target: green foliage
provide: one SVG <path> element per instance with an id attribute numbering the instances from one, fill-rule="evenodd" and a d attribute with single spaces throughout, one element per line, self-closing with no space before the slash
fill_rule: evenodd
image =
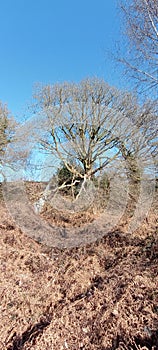
<path id="1" fill-rule="evenodd" d="M 61 186 L 64 182 L 67 185 L 71 183 L 73 178 L 73 176 L 72 172 L 68 169 L 64 163 L 61 163 L 61 165 L 57 172 L 58 180 L 58 186 Z"/>
<path id="2" fill-rule="evenodd" d="M 75 196 L 77 195 L 81 187 L 83 180 L 78 176 L 74 176 L 71 171 L 67 168 L 65 164 L 62 162 L 60 166 L 60 168 L 58 168 L 57 174 L 56 174 L 58 178 L 58 186 L 62 194 L 69 195 L 71 196 L 72 194 Z M 100 176 L 94 176 L 94 174 L 91 178 L 91 182 L 92 181 L 94 186 L 100 190 L 107 192 L 109 188 L 110 184 L 110 182 L 107 174 L 105 172 Z M 76 183 L 73 185 L 71 184 Z"/>
<path id="3" fill-rule="evenodd" d="M 64 194 L 72 196 L 76 196 L 78 193 L 80 188 L 83 181 L 83 179 L 82 177 L 78 175 L 74 175 L 72 171 L 71 170 L 71 166 L 75 166 L 74 165 L 72 162 L 67 167 L 64 162 L 61 162 L 60 169 L 59 167 L 57 171 L 58 185 L 59 189 L 62 194 Z M 83 170 L 78 167 L 77 168 L 81 174 Z M 69 171 L 69 167 L 70 165 L 70 169 Z"/>

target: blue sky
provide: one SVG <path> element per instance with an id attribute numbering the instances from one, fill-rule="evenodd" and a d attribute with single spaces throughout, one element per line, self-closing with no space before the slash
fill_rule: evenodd
<path id="1" fill-rule="evenodd" d="M 32 94 L 33 86 L 36 82 L 51 83 L 68 80 L 69 81 L 78 81 L 88 76 L 96 76 L 101 77 L 111 84 L 120 87 L 120 78 L 119 71 L 114 70 L 112 60 L 107 58 L 107 52 L 111 50 L 119 38 L 120 26 L 120 19 L 118 15 L 117 4 L 117 0 L 110 1 L 102 0 L 93 1 L 87 0 L 74 1 L 74 0 L 13 0 L 1 1 L 0 22 L 0 43 L 1 47 L 0 64 L 0 100 L 8 104 L 9 108 L 16 117 L 21 118 L 26 104 L 30 101 Z"/>

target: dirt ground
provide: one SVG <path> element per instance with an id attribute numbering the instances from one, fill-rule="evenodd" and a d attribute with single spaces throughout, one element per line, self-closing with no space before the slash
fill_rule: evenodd
<path id="1" fill-rule="evenodd" d="M 16 225 L 11 218 L 2 200 L 0 204 L 0 289 L 0 349 L 5 350 L 62 350 L 66 349 L 75 350 L 133 350 L 158 349 L 158 242 L 157 219 L 157 210 L 155 203 L 147 218 L 136 232 L 129 234 L 122 223 L 114 230 L 108 233 L 99 241 L 84 247 L 63 250 L 51 249 L 36 242 L 24 234 Z"/>

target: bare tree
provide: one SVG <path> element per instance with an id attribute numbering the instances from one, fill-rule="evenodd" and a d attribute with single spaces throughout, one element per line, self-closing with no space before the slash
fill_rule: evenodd
<path id="1" fill-rule="evenodd" d="M 157 123 L 158 103 L 158 24 L 158 4 L 157 0 L 132 0 L 128 1 L 120 0 L 120 7 L 124 16 L 125 38 L 123 35 L 124 42 L 127 46 L 126 50 L 121 59 L 119 59 L 125 68 L 125 72 L 130 76 L 131 80 L 130 79 L 131 85 L 134 81 L 134 86 L 141 95 L 145 101 L 140 113 L 135 115 L 134 122 L 141 131 L 154 159 L 156 167 L 158 163 L 158 154 L 157 152 L 158 148 L 157 137 L 158 127 Z"/>
<path id="2" fill-rule="evenodd" d="M 137 106 L 133 105 L 133 101 L 130 94 L 123 93 L 105 83 L 104 81 L 97 79 L 87 79 L 78 84 L 69 83 L 59 84 L 52 86 L 39 86 L 38 90 L 34 96 L 38 107 L 38 111 L 42 117 L 42 131 L 38 126 L 37 135 L 38 143 L 42 149 L 51 153 L 57 158 L 64 163 L 67 168 L 74 176 L 78 176 L 82 179 L 85 177 L 90 178 L 104 168 L 120 154 L 119 146 L 121 137 L 124 138 L 124 133 L 128 134 L 131 132 L 126 124 L 127 120 L 131 119 L 137 111 Z M 38 125 L 41 124 L 38 117 Z M 112 149 L 111 155 L 108 153 Z M 122 122 L 125 122 L 122 127 Z"/>
<path id="3" fill-rule="evenodd" d="M 6 145 L 10 142 L 10 135 L 11 127 L 10 129 L 11 124 L 8 117 L 9 117 L 9 112 L 6 105 L 3 105 L 1 101 L 0 103 L 0 155 L 2 156 L 4 153 Z"/>
<path id="4" fill-rule="evenodd" d="M 25 141 L 27 134 L 25 128 L 20 126 L 12 115 L 8 109 L 6 104 L 3 104 L 0 100 L 0 172 L 2 179 L 9 182 L 11 178 L 14 179 L 14 175 L 16 174 L 18 169 L 24 168 L 24 167 L 29 155 L 29 148 Z"/>
<path id="5" fill-rule="evenodd" d="M 2 169 L 4 165 L 5 162 L 4 157 L 7 146 L 11 143 L 12 138 L 14 134 L 16 123 L 14 119 L 11 115 L 8 109 L 6 104 L 3 104 L 0 100 L 0 171 L 1 175 L 3 173 Z"/>
<path id="6" fill-rule="evenodd" d="M 125 35 L 127 39 L 127 45 L 128 47 L 124 56 L 121 60 L 127 69 L 127 71 L 130 75 L 135 81 L 137 86 L 141 92 L 152 90 L 152 94 L 157 98 L 158 92 L 158 4 L 157 0 L 133 0 L 127 1 L 121 0 L 120 5 L 124 16 L 125 30 Z"/>
<path id="7" fill-rule="evenodd" d="M 52 164 L 58 159 L 57 165 L 62 162 L 72 175 L 70 183 L 64 182 L 58 187 L 53 188 L 54 194 L 59 189 L 76 186 L 80 183 L 80 189 L 76 197 L 76 201 L 82 193 L 83 194 L 88 182 L 98 175 L 114 162 L 122 157 L 127 161 L 127 157 L 132 160 L 132 164 L 137 161 L 137 158 L 145 156 L 146 152 L 144 144 L 144 139 L 139 133 L 139 128 L 134 128 L 132 122 L 136 117 L 137 121 L 142 112 L 135 99 L 131 94 L 121 92 L 105 83 L 103 80 L 95 79 L 85 79 L 78 84 L 70 83 L 57 84 L 55 85 L 38 86 L 34 95 L 35 100 L 34 111 L 36 108 L 36 120 L 37 124 L 32 125 L 32 134 L 41 150 L 45 152 L 53 155 Z M 51 184 L 47 188 L 41 201 L 43 203 L 49 197 Z M 131 174 L 131 169 L 129 165 L 128 170 Z"/>

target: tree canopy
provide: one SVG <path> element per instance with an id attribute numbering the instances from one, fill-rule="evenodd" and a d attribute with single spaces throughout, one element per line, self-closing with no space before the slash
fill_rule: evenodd
<path id="1" fill-rule="evenodd" d="M 119 92 L 115 88 L 111 87 L 103 81 L 98 79 L 85 79 L 78 84 L 72 83 L 66 83 L 49 86 L 39 86 L 35 94 L 37 111 L 39 114 L 39 118 L 44 116 L 42 123 L 42 133 L 38 131 L 38 140 L 40 147 L 46 151 L 50 152 L 57 158 L 64 163 L 67 168 L 75 176 L 82 178 L 86 176 L 90 178 L 106 167 L 111 162 L 119 156 L 120 152 L 118 147 L 124 132 L 128 133 L 126 123 L 121 127 L 122 122 L 134 115 L 135 109 L 130 95 L 125 93 Z"/>
<path id="2" fill-rule="evenodd" d="M 32 128 L 34 137 L 42 150 L 51 154 L 62 163 L 72 173 L 73 177 L 90 178 L 100 172 L 115 161 L 119 159 L 124 158 L 127 162 L 127 157 L 133 159 L 141 157 L 147 158 L 147 145 L 151 152 L 155 146 L 151 143 L 154 137 L 153 130 L 151 132 L 141 124 L 142 119 L 147 117 L 151 119 L 151 112 L 148 104 L 140 107 L 135 96 L 126 92 L 119 91 L 115 88 L 110 86 L 102 79 L 93 79 L 86 79 L 77 84 L 69 82 L 52 85 L 39 85 L 36 90 L 34 96 L 35 100 L 34 109 L 36 112 L 36 122 Z"/>

